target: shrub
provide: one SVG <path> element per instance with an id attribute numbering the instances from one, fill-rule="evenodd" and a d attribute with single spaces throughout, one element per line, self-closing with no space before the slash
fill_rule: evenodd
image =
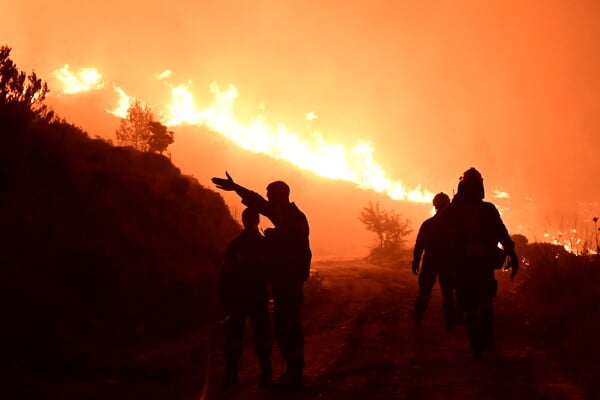
<path id="1" fill-rule="evenodd" d="M 600 391 L 600 387 L 593 372 L 600 361 L 600 351 L 596 345 L 600 330 L 600 259 L 598 255 L 578 256 L 567 252 L 563 247 L 544 243 L 532 243 L 517 247 L 517 251 L 522 260 L 522 267 L 517 278 L 518 285 L 507 298 L 511 299 L 522 318 L 522 323 L 547 342 L 549 347 L 554 349 L 553 356 L 559 360 L 564 370 L 583 386 L 590 398 L 596 398 Z"/>
<path id="2" fill-rule="evenodd" d="M 403 219 L 399 214 L 392 210 L 385 210 L 380 208 L 379 203 L 374 204 L 370 202 L 368 207 L 363 208 L 360 214 L 360 221 L 364 224 L 366 229 L 374 233 L 377 237 L 377 245 L 371 249 L 368 260 L 375 263 L 387 263 L 403 255 L 403 246 L 408 235 L 412 232 L 411 223 L 408 219 Z"/>

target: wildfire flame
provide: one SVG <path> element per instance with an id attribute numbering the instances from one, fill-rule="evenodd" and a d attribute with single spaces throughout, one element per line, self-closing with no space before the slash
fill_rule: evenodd
<path id="1" fill-rule="evenodd" d="M 243 148 L 253 152 L 266 154 L 276 158 L 284 159 L 300 167 L 311 171 L 322 177 L 350 181 L 355 183 L 361 188 L 387 193 L 391 198 L 426 203 L 431 202 L 434 194 L 419 187 L 409 191 L 401 181 L 394 181 L 386 177 L 382 167 L 373 159 L 374 147 L 370 141 L 360 141 L 350 149 L 340 144 L 327 143 L 320 132 L 311 132 L 312 140 L 307 140 L 298 133 L 292 131 L 282 124 L 275 126 L 269 125 L 262 116 L 255 117 L 248 123 L 244 124 L 237 119 L 234 112 L 234 104 L 239 92 L 234 85 L 229 85 L 226 90 L 221 90 L 217 84 L 213 83 L 210 88 L 215 100 L 211 106 L 206 109 L 200 109 L 196 107 L 193 95 L 187 86 L 183 85 L 172 88 L 171 101 L 166 107 L 163 123 L 168 126 L 175 126 L 183 124 L 203 125 L 227 137 Z M 316 115 L 312 112 L 305 115 L 308 120 L 316 119 Z"/>
<path id="2" fill-rule="evenodd" d="M 113 86 L 114 91 L 117 93 L 118 97 L 117 106 L 112 110 L 107 110 L 108 113 L 121 118 L 127 118 L 127 112 L 131 104 L 134 99 L 127 95 L 125 91 L 119 87 Z"/>
<path id="3" fill-rule="evenodd" d="M 95 68 L 81 68 L 76 72 L 72 72 L 69 65 L 65 64 L 63 67 L 53 72 L 53 76 L 57 78 L 62 83 L 62 92 L 65 94 L 72 94 L 91 91 L 92 90 L 98 90 L 104 87 L 102 76 Z"/>
<path id="4" fill-rule="evenodd" d="M 499 199 L 507 199 L 511 196 L 506 192 L 504 192 L 496 189 L 492 192 L 494 192 L 494 198 Z"/>
<path id="5" fill-rule="evenodd" d="M 594 246 L 595 238 L 591 238 L 585 239 L 579 235 L 578 229 L 573 228 L 569 231 L 565 231 L 559 230 L 553 235 L 547 232 L 544 233 L 543 237 L 545 242 L 560 246 L 570 253 L 578 255 L 594 254 L 598 254 L 597 247 Z"/>
<path id="6" fill-rule="evenodd" d="M 166 70 L 156 75 L 156 78 L 160 80 L 168 78 L 172 76 L 172 71 L 170 70 Z"/>
<path id="7" fill-rule="evenodd" d="M 310 132 L 310 138 L 288 129 L 284 124 L 269 125 L 263 115 L 254 116 L 249 123 L 243 123 L 238 120 L 234 112 L 234 104 L 239 92 L 234 85 L 230 85 L 223 91 L 215 82 L 209 87 L 215 101 L 208 107 L 202 110 L 196 106 L 194 97 L 188 85 L 173 86 L 164 81 L 172 76 L 172 70 L 166 70 L 155 75 L 156 79 L 162 81 L 170 87 L 171 100 L 159 112 L 161 122 L 167 126 L 192 125 L 204 126 L 227 137 L 246 150 L 267 155 L 285 160 L 325 178 L 343 180 L 353 182 L 360 188 L 384 192 L 393 199 L 422 203 L 431 203 L 434 193 L 424 189 L 419 185 L 410 191 L 401 181 L 388 178 L 383 169 L 374 159 L 374 145 L 369 141 L 361 140 L 351 147 L 340 144 L 327 143 L 322 133 L 317 131 Z M 71 71 L 69 64 L 62 66 L 51 74 L 62 84 L 62 94 L 75 94 L 104 88 L 104 79 L 96 68 L 81 68 L 75 72 Z M 578 254 L 596 254 L 597 252 L 589 248 L 589 243 L 577 237 L 577 232 L 574 228 L 570 233 L 560 232 L 556 235 L 544 234 L 544 241 L 563 246 L 568 251 Z M 122 88 L 113 85 L 113 89 L 118 97 L 115 108 L 105 111 L 119 118 L 126 118 L 128 109 L 136 98 L 128 95 Z M 510 197 L 508 193 L 498 190 L 493 190 L 493 197 L 498 200 L 504 200 Z M 304 117 L 310 123 L 318 117 L 314 112 L 307 112 Z M 265 108 L 262 102 L 258 108 L 263 113 Z M 431 215 L 436 212 L 432 208 Z"/>
<path id="8" fill-rule="evenodd" d="M 240 122 L 234 112 L 235 99 L 239 96 L 235 85 L 229 85 L 224 91 L 215 82 L 209 87 L 215 101 L 205 109 L 199 108 L 188 85 L 171 86 L 171 100 L 159 113 L 162 123 L 170 127 L 186 124 L 204 126 L 227 137 L 246 150 L 285 160 L 325 178 L 343 180 L 353 182 L 361 189 L 370 189 L 388 194 L 392 199 L 424 203 L 430 203 L 435 194 L 419 186 L 410 190 L 401 181 L 388 178 L 383 169 L 374 159 L 374 146 L 370 141 L 360 140 L 352 147 L 334 143 L 328 143 L 321 132 L 312 131 L 309 138 L 291 130 L 283 124 L 269 125 L 262 115 L 254 117 L 247 123 Z M 76 74 L 72 73 L 66 65 L 53 74 L 63 83 L 63 92 L 72 94 L 83 91 L 102 88 L 103 84 L 101 75 L 94 69 L 82 69 Z M 124 119 L 133 99 L 120 87 L 112 86 L 118 96 L 117 107 L 106 112 Z M 158 80 L 163 80 L 171 76 L 172 72 L 167 70 L 155 76 Z M 310 112 L 305 115 L 308 122 L 317 118 L 315 112 Z"/>

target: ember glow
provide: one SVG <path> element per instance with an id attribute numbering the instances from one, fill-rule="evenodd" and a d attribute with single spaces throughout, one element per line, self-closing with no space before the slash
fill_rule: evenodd
<path id="1" fill-rule="evenodd" d="M 573 229 L 566 231 L 559 230 L 552 234 L 546 232 L 543 236 L 543 240 L 548 243 L 563 247 L 567 251 L 574 254 L 579 255 L 598 254 L 597 238 L 594 234 L 590 235 L 589 233 L 581 232 L 574 228 Z"/>

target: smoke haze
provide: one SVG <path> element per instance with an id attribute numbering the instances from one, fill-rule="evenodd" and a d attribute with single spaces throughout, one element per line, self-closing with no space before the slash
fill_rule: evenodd
<path id="1" fill-rule="evenodd" d="M 494 188 L 511 194 L 509 199 L 499 203 L 510 231 L 540 240 L 545 230 L 590 229 L 591 217 L 599 215 L 599 186 L 600 74 L 600 2 L 590 1 L 469 2 L 460 7 L 454 2 L 319 1 L 287 2 L 273 0 L 257 1 L 121 1 L 85 2 L 68 0 L 54 3 L 40 1 L 20 2 L 1 0 L 5 14 L 0 30 L 1 43 L 13 47 L 12 57 L 22 71 L 33 70 L 52 87 L 50 102 L 59 114 L 94 134 L 112 136 L 117 122 L 103 111 L 116 105 L 112 83 L 154 106 L 168 102 L 169 90 L 154 77 L 162 71 L 172 70 L 172 82 L 190 82 L 195 92 L 207 99 L 210 81 L 236 85 L 240 94 L 235 107 L 241 118 L 255 115 L 263 104 L 270 121 L 306 130 L 305 114 L 314 111 L 319 118 L 309 123 L 331 142 L 353 144 L 359 139 L 369 139 L 375 148 L 375 157 L 391 178 L 402 180 L 411 188 L 419 184 L 431 191 L 452 193 L 463 170 L 475 165 L 484 176 L 488 198 L 493 201 Z M 102 73 L 107 86 L 101 93 L 57 98 L 60 92 L 50 73 L 68 63 L 74 68 L 94 66 Z M 176 130 L 172 161 L 207 185 L 211 176 L 223 174 L 217 159 L 208 166 L 201 149 L 190 148 L 193 133 Z M 357 224 L 358 212 L 370 196 L 363 193 L 344 199 L 353 206 L 342 215 L 354 215 L 352 224 Z M 270 179 L 258 168 L 242 173 L 259 192 Z M 428 207 L 409 213 L 415 228 L 428 214 Z M 303 179 L 298 171 L 292 186 Z M 324 182 L 319 193 L 328 193 Z M 412 208 L 402 202 L 396 208 Z M 342 222 L 330 219 L 331 226 Z"/>

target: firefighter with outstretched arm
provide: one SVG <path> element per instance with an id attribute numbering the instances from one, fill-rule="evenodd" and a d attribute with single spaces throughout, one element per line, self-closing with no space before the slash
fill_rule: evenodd
<path id="1" fill-rule="evenodd" d="M 234 182 L 230 175 L 226 172 L 226 178 L 213 177 L 212 181 L 219 189 L 236 192 L 241 198 L 243 204 L 265 216 L 271 221 L 274 227 L 265 231 L 266 247 L 267 276 L 271 289 L 274 306 L 274 323 L 275 337 L 286 365 L 284 373 L 276 383 L 291 388 L 303 388 L 304 350 L 304 338 L 301 317 L 301 307 L 304 300 L 303 285 L 309 276 L 312 255 L 309 242 L 309 225 L 305 214 L 289 198 L 291 188 L 283 181 L 272 181 L 267 187 L 266 199 L 257 193 Z"/>

